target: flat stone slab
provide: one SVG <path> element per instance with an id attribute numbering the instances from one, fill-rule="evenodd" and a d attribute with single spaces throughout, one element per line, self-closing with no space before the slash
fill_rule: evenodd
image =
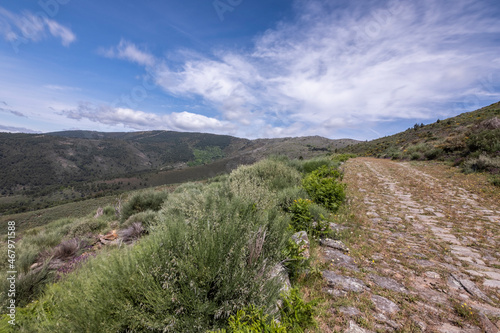
<path id="1" fill-rule="evenodd" d="M 323 271 L 323 278 L 325 279 L 329 286 L 335 287 L 346 291 L 361 292 L 369 288 L 361 280 L 356 278 L 339 275 L 331 271 Z"/>
<path id="2" fill-rule="evenodd" d="M 438 332 L 445 333 L 473 333 L 477 332 L 478 333 L 482 332 L 478 327 L 474 328 L 466 329 L 457 327 L 452 325 L 448 323 L 446 323 L 444 324 L 438 328 Z"/>
<path id="3" fill-rule="evenodd" d="M 461 278 L 461 277 L 455 274 L 450 274 L 451 279 L 455 280 L 461 286 L 470 294 L 488 302 L 491 302 L 490 298 L 479 289 L 475 284 L 475 283 L 465 278 Z M 452 282 L 453 284 L 453 281 L 449 281 Z"/>
<path id="4" fill-rule="evenodd" d="M 351 316 L 357 316 L 361 315 L 361 313 L 357 308 L 353 307 L 340 307 L 338 310 L 340 313 Z"/>
<path id="5" fill-rule="evenodd" d="M 356 264 L 354 259 L 338 250 L 329 248 L 324 249 L 324 256 L 325 260 L 334 266 L 340 266 L 351 269 L 357 271 L 359 270 L 357 264 Z"/>
<path id="6" fill-rule="evenodd" d="M 487 287 L 500 289 L 500 281 L 498 280 L 485 280 L 483 284 L 483 285 Z"/>
<path id="7" fill-rule="evenodd" d="M 349 328 L 348 328 L 343 332 L 346 333 L 373 333 L 373 331 L 368 330 L 361 327 L 352 321 L 350 321 L 349 324 Z"/>
<path id="8" fill-rule="evenodd" d="M 325 239 L 320 240 L 320 245 L 323 246 L 332 248 L 347 253 L 349 252 L 349 249 L 342 241 L 338 240 L 334 240 L 327 238 Z"/>
<path id="9" fill-rule="evenodd" d="M 396 313 L 400 310 L 399 306 L 390 300 L 384 297 L 376 295 L 371 295 L 371 299 L 375 306 L 378 311 L 387 314 L 392 314 Z"/>
<path id="10" fill-rule="evenodd" d="M 384 277 L 378 275 L 370 274 L 369 277 L 374 283 L 380 287 L 397 292 L 406 293 L 404 294 L 408 293 L 407 289 L 401 284 L 398 282 L 390 278 Z"/>
<path id="11" fill-rule="evenodd" d="M 347 229 L 347 228 L 341 225 L 331 222 L 329 224 L 329 228 L 333 231 L 339 232 L 340 231 Z"/>
<path id="12" fill-rule="evenodd" d="M 439 279 L 440 277 L 441 276 L 437 273 L 432 271 L 428 271 L 424 273 L 425 276 L 432 279 Z"/>

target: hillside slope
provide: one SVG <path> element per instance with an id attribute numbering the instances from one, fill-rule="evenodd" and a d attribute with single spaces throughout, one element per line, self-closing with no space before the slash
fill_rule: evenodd
<path id="1" fill-rule="evenodd" d="M 381 157 L 397 159 L 428 160 L 436 159 L 444 161 L 451 161 L 456 165 L 464 164 L 468 160 L 472 169 L 481 169 L 474 165 L 474 160 L 483 155 L 483 160 L 497 158 L 500 154 L 500 102 L 499 102 L 475 111 L 469 112 L 444 120 L 439 120 L 429 125 L 417 124 L 403 132 L 344 148 L 342 151 L 354 153 L 365 156 Z M 496 174 L 495 161 L 490 161 L 491 165 L 482 168 Z"/>
<path id="2" fill-rule="evenodd" d="M 120 191 L 201 179 L 232 170 L 239 165 L 252 163 L 272 154 L 283 154 L 293 158 L 306 158 L 332 151 L 357 142 L 349 139 L 337 140 L 315 137 L 249 140 L 225 135 L 218 135 L 202 133 L 186 133 L 167 131 L 156 131 L 121 133 L 107 133 L 88 131 L 66 131 L 43 134 L 20 134 L 0 133 L 0 208 L 0 213 L 11 213 L 48 207 L 54 204 L 113 193 Z"/>

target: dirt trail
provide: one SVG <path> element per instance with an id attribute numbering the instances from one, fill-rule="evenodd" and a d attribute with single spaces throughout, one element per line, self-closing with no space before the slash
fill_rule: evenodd
<path id="1" fill-rule="evenodd" d="M 499 332 L 500 324 L 500 204 L 497 195 L 490 196 L 484 195 L 478 190 L 467 190 L 453 178 L 443 177 L 445 167 L 367 158 L 356 158 L 348 161 L 345 166 L 345 181 L 349 187 L 351 206 L 359 223 L 360 241 L 351 243 L 351 255 L 326 247 L 324 251 L 324 258 L 331 263 L 329 270 L 323 273 L 329 287 L 326 291 L 336 297 L 351 297 L 353 304 L 331 310 L 343 316 L 348 326 L 345 332 L 397 331 L 416 332 Z M 363 299 L 372 301 L 363 312 L 358 311 Z"/>

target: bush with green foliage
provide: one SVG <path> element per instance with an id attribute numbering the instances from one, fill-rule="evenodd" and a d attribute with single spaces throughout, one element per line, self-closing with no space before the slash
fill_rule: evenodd
<path id="1" fill-rule="evenodd" d="M 73 238 L 78 237 L 84 237 L 93 234 L 98 233 L 105 229 L 108 225 L 107 221 L 103 219 L 98 219 L 90 217 L 86 218 L 79 219 L 73 223 L 69 232 L 69 236 Z"/>
<path id="2" fill-rule="evenodd" d="M 168 194 L 167 192 L 149 191 L 138 193 L 131 197 L 123 206 L 121 214 L 121 220 L 124 221 L 128 219 L 131 215 L 149 210 L 157 211 L 161 209 L 162 204 L 167 200 Z"/>
<path id="3" fill-rule="evenodd" d="M 342 174 L 337 169 L 330 167 L 321 167 L 321 168 L 311 173 L 304 178 L 302 183 L 304 188 L 307 192 L 314 202 L 321 204 L 333 212 L 337 211 L 344 200 L 346 196 L 345 191 L 345 185 L 339 182 L 342 178 Z"/>
<path id="4" fill-rule="evenodd" d="M 204 188 L 202 201 L 196 195 L 191 197 L 191 203 L 201 202 L 202 206 L 197 208 L 196 218 L 186 215 L 184 210 L 176 210 L 168 203 L 160 213 L 160 222 L 150 236 L 130 248 L 112 250 L 108 253 L 89 260 L 74 274 L 70 274 L 62 281 L 48 287 L 31 318 L 19 323 L 27 332 L 65 331 L 88 332 L 144 331 L 203 332 L 208 329 L 225 327 L 228 317 L 250 304 L 255 304 L 269 312 L 278 299 L 280 287 L 277 278 L 270 278 L 272 267 L 283 260 L 282 250 L 291 234 L 287 229 L 289 221 L 278 209 L 256 210 L 253 203 L 238 197 L 227 197 L 227 186 L 213 184 Z"/>
<path id="5" fill-rule="evenodd" d="M 307 329 L 316 327 L 316 323 L 314 319 L 314 311 L 315 301 L 306 302 L 300 297 L 298 289 L 294 288 L 287 292 L 282 294 L 282 304 L 279 308 L 281 321 L 277 322 L 271 317 L 265 313 L 263 309 L 252 305 L 238 311 L 236 315 L 230 317 L 228 322 L 229 329 L 223 329 L 216 331 L 210 333 L 302 333 Z"/>
<path id="6" fill-rule="evenodd" d="M 308 198 L 308 194 L 303 188 L 302 186 L 297 186 L 293 187 L 289 187 L 282 190 L 277 193 L 277 205 L 281 210 L 285 212 L 289 212 L 290 207 L 294 204 L 294 201 L 300 198 Z"/>
<path id="7" fill-rule="evenodd" d="M 259 209 L 264 209 L 277 206 L 277 193 L 281 190 L 300 185 L 301 177 L 300 173 L 295 169 L 289 166 L 275 160 L 267 159 L 250 166 L 242 166 L 231 173 L 228 179 L 231 193 L 237 196 L 253 201 Z"/>
<path id="8" fill-rule="evenodd" d="M 126 221 L 121 224 L 120 228 L 127 228 L 131 226 L 136 223 L 141 223 L 141 224 L 147 231 L 152 226 L 156 225 L 159 221 L 158 213 L 151 210 L 146 210 L 146 211 L 135 214 L 129 217 Z"/>
<path id="9" fill-rule="evenodd" d="M 357 157 L 357 155 L 356 154 L 348 153 L 344 153 L 340 154 L 337 154 L 333 155 L 332 159 L 335 161 L 342 162 L 346 162 L 348 159 Z"/>
<path id="10" fill-rule="evenodd" d="M 312 200 L 299 198 L 298 200 L 294 200 L 294 203 L 290 207 L 290 211 L 292 215 L 290 224 L 294 231 L 298 232 L 303 230 L 308 231 L 312 229 L 312 225 L 313 217 L 311 213 L 309 208 L 312 203 Z"/>
<path id="11" fill-rule="evenodd" d="M 484 130 L 478 133 L 471 134 L 469 138 L 466 140 L 467 146 L 471 152 L 479 151 L 490 154 L 498 154 L 500 151 L 500 128 L 491 130 L 491 129 Z"/>
<path id="12" fill-rule="evenodd" d="M 291 282 L 296 282 L 297 278 L 305 271 L 310 268 L 310 260 L 303 255 L 306 249 L 302 243 L 296 243 L 291 237 L 287 242 L 286 247 L 282 251 L 282 256 L 286 259 L 283 264 L 286 268 Z"/>
<path id="13" fill-rule="evenodd" d="M 463 168 L 464 172 L 468 173 L 477 172 L 487 171 L 496 174 L 500 173 L 500 157 L 490 157 L 482 153 L 479 157 L 475 158 L 470 158 L 463 163 Z"/>

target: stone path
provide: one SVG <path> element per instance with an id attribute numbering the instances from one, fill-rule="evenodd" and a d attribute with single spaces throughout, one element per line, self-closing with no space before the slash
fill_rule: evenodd
<path id="1" fill-rule="evenodd" d="M 324 244 L 323 257 L 330 267 L 322 273 L 328 285 L 324 290 L 330 294 L 334 302 L 349 296 L 355 305 L 361 299 L 370 306 L 362 313 L 354 305 L 331 310 L 346 317 L 344 332 L 398 331 L 413 332 L 500 332 L 500 203 L 467 190 L 449 179 L 434 173 L 432 168 L 423 166 L 418 167 L 410 163 L 366 158 L 348 160 L 345 166 L 345 181 L 349 187 L 350 204 L 356 216 L 360 236 L 359 241 L 349 243 L 352 255 L 338 247 Z"/>

